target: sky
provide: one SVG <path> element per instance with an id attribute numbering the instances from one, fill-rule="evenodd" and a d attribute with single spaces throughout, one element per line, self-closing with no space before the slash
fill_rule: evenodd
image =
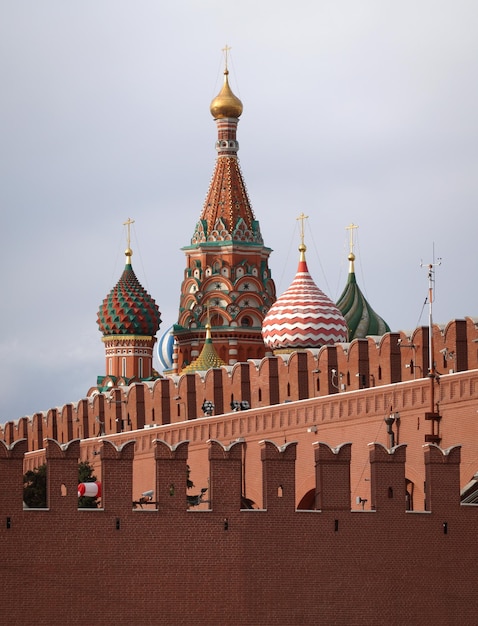
<path id="1" fill-rule="evenodd" d="M 104 347 L 96 321 L 99 305 L 123 273 L 127 218 L 135 219 L 131 234 L 134 273 L 160 306 L 162 321 L 158 337 L 177 320 L 181 282 L 186 262 L 181 247 L 188 245 L 202 209 L 215 164 L 216 127 L 208 107 L 221 88 L 225 45 L 229 46 L 230 85 L 245 107 L 238 126 L 239 158 L 250 199 L 266 245 L 272 249 L 269 263 L 279 296 L 288 287 L 297 271 L 299 236 L 297 216 L 306 213 L 305 238 L 309 271 L 317 284 L 334 302 L 341 294 L 348 274 L 348 224 L 357 224 L 355 244 L 357 281 L 372 306 L 396 332 L 428 324 L 428 271 L 422 264 L 435 263 L 433 321 L 445 324 L 453 319 L 478 316 L 475 282 L 478 185 L 478 3 L 474 0 L 299 0 L 294 3 L 277 0 L 177 0 L 173 2 L 109 0 L 66 2 L 62 0 L 15 0 L 0 7 L 0 177 L 0 199 L 3 264 L 0 349 L 0 423 L 81 399 L 105 371 Z"/>

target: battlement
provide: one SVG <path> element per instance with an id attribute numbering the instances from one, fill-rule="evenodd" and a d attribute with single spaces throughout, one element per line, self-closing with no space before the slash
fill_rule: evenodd
<path id="1" fill-rule="evenodd" d="M 407 513 L 405 505 L 405 445 L 389 449 L 375 442 L 369 446 L 373 511 L 351 510 L 349 473 L 352 448 L 350 442 L 334 448 L 322 442 L 313 443 L 316 475 L 316 510 L 295 510 L 295 485 L 296 441 L 280 445 L 265 439 L 258 444 L 263 476 L 263 507 L 256 510 L 242 510 L 242 467 L 245 442 L 238 441 L 225 445 L 215 439 L 208 442 L 210 477 L 207 505 L 188 509 L 186 500 L 187 440 L 174 445 L 155 440 L 155 504 L 133 509 L 132 479 L 135 441 L 127 441 L 117 446 L 107 440 L 101 441 L 102 509 L 77 509 L 77 467 L 80 445 L 77 439 L 62 445 L 49 438 L 46 443 L 48 509 L 24 509 L 22 501 L 22 464 L 27 442 L 0 443 L 0 524 L 2 607 L 9 624 L 93 624 L 176 624 L 200 623 L 228 625 L 333 623 L 338 624 L 446 624 L 475 622 L 477 545 L 475 540 L 478 507 L 459 503 L 460 446 L 443 451 L 434 444 L 424 445 L 426 476 L 426 511 Z M 27 578 L 30 590 L 24 593 Z"/>
<path id="2" fill-rule="evenodd" d="M 388 333 L 382 337 L 355 340 L 350 343 L 324 347 L 319 350 L 310 350 L 212 369 L 208 371 L 158 379 L 154 382 L 136 383 L 104 393 L 91 390 L 88 398 L 27 417 L 0 426 L 0 437 L 8 443 L 24 438 L 28 440 L 28 450 L 42 449 L 44 438 L 51 438 L 64 443 L 76 438 L 84 439 L 133 431 L 147 427 L 163 426 L 195 419 L 204 415 L 202 406 L 205 399 L 212 401 L 215 416 L 231 413 L 234 409 L 231 404 L 258 409 L 311 398 L 333 401 L 342 399 L 344 392 L 355 391 L 373 392 L 388 385 L 404 382 L 429 388 L 428 369 L 428 329 L 422 326 L 411 333 Z M 478 370 L 478 356 L 476 346 L 478 331 L 474 319 L 452 321 L 445 327 L 434 326 L 434 348 L 438 374 Z"/>
<path id="3" fill-rule="evenodd" d="M 245 441 L 239 440 L 226 446 L 216 440 L 209 440 L 209 511 L 231 516 L 241 511 Z M 372 510 L 383 515 L 397 516 L 406 512 L 405 468 L 406 448 L 403 444 L 390 449 L 379 443 L 369 444 L 369 458 L 371 473 Z M 259 443 L 262 466 L 263 511 L 278 512 L 282 515 L 294 513 L 296 509 L 295 472 L 297 441 L 279 446 L 267 439 Z M 316 501 L 313 511 L 341 513 L 350 512 L 350 465 L 352 444 L 347 443 L 333 449 L 325 443 L 317 442 L 314 446 L 316 486 Z M 155 486 L 154 508 L 147 508 L 162 514 L 188 512 L 186 493 L 186 479 L 188 471 L 188 440 L 172 445 L 157 438 L 154 442 L 155 476 L 150 477 Z M 137 514 L 132 504 L 138 494 L 133 494 L 133 468 L 135 441 L 131 440 L 118 445 L 104 438 L 100 448 L 102 487 L 101 510 L 126 515 Z M 425 509 L 432 512 L 452 511 L 460 508 L 460 445 L 443 451 L 433 443 L 423 446 L 426 474 Z M 80 455 L 80 440 L 74 440 L 66 444 L 60 444 L 52 439 L 46 439 L 46 449 L 48 510 L 63 513 L 77 509 L 77 468 Z M 21 440 L 9 445 L 0 440 L 0 513 L 11 518 L 31 513 L 24 510 L 22 494 L 23 458 L 26 451 L 26 440 Z"/>

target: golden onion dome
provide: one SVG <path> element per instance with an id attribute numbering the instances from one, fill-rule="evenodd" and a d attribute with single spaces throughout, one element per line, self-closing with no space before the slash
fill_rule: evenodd
<path id="1" fill-rule="evenodd" d="M 235 96 L 230 87 L 228 81 L 228 71 L 227 68 L 224 72 L 224 83 L 220 92 L 212 101 L 210 107 L 210 111 L 214 119 L 233 118 L 239 118 L 243 111 L 243 106 L 241 100 Z"/>

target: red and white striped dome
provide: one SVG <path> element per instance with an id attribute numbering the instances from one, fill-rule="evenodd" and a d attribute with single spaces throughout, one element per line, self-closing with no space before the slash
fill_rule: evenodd
<path id="1" fill-rule="evenodd" d="M 300 257 L 297 274 L 290 286 L 276 301 L 269 310 L 263 322 L 262 329 L 263 340 L 267 348 L 274 351 L 291 351 L 299 349 L 314 348 L 347 341 L 348 334 L 346 321 L 339 309 L 317 286 L 309 274 L 305 257 L 306 246 L 302 243 L 299 247 Z"/>

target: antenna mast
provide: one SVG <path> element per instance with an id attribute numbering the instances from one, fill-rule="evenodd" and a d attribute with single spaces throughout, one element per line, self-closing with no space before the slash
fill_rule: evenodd
<path id="1" fill-rule="evenodd" d="M 435 367 L 433 349 L 433 312 L 434 290 L 435 278 L 434 276 L 436 267 L 441 265 L 441 258 L 438 258 L 436 263 L 434 259 L 433 262 L 427 265 L 421 263 L 421 267 L 426 267 L 428 270 L 428 291 L 429 313 L 429 363 L 428 374 L 431 378 L 435 376 Z"/>
<path id="2" fill-rule="evenodd" d="M 434 252 L 433 255 L 433 262 L 427 265 L 421 264 L 422 267 L 426 267 L 428 271 L 428 280 L 429 292 L 428 296 L 429 306 L 429 362 L 428 375 L 430 382 L 430 412 L 425 412 L 425 420 L 431 420 L 431 434 L 425 434 L 425 441 L 439 445 L 441 438 L 439 432 L 439 426 L 441 418 L 437 407 L 435 409 L 435 383 L 437 380 L 437 376 L 435 368 L 433 344 L 433 310 L 434 290 L 435 276 L 434 278 L 435 268 L 441 264 L 441 257 L 435 263 Z"/>

